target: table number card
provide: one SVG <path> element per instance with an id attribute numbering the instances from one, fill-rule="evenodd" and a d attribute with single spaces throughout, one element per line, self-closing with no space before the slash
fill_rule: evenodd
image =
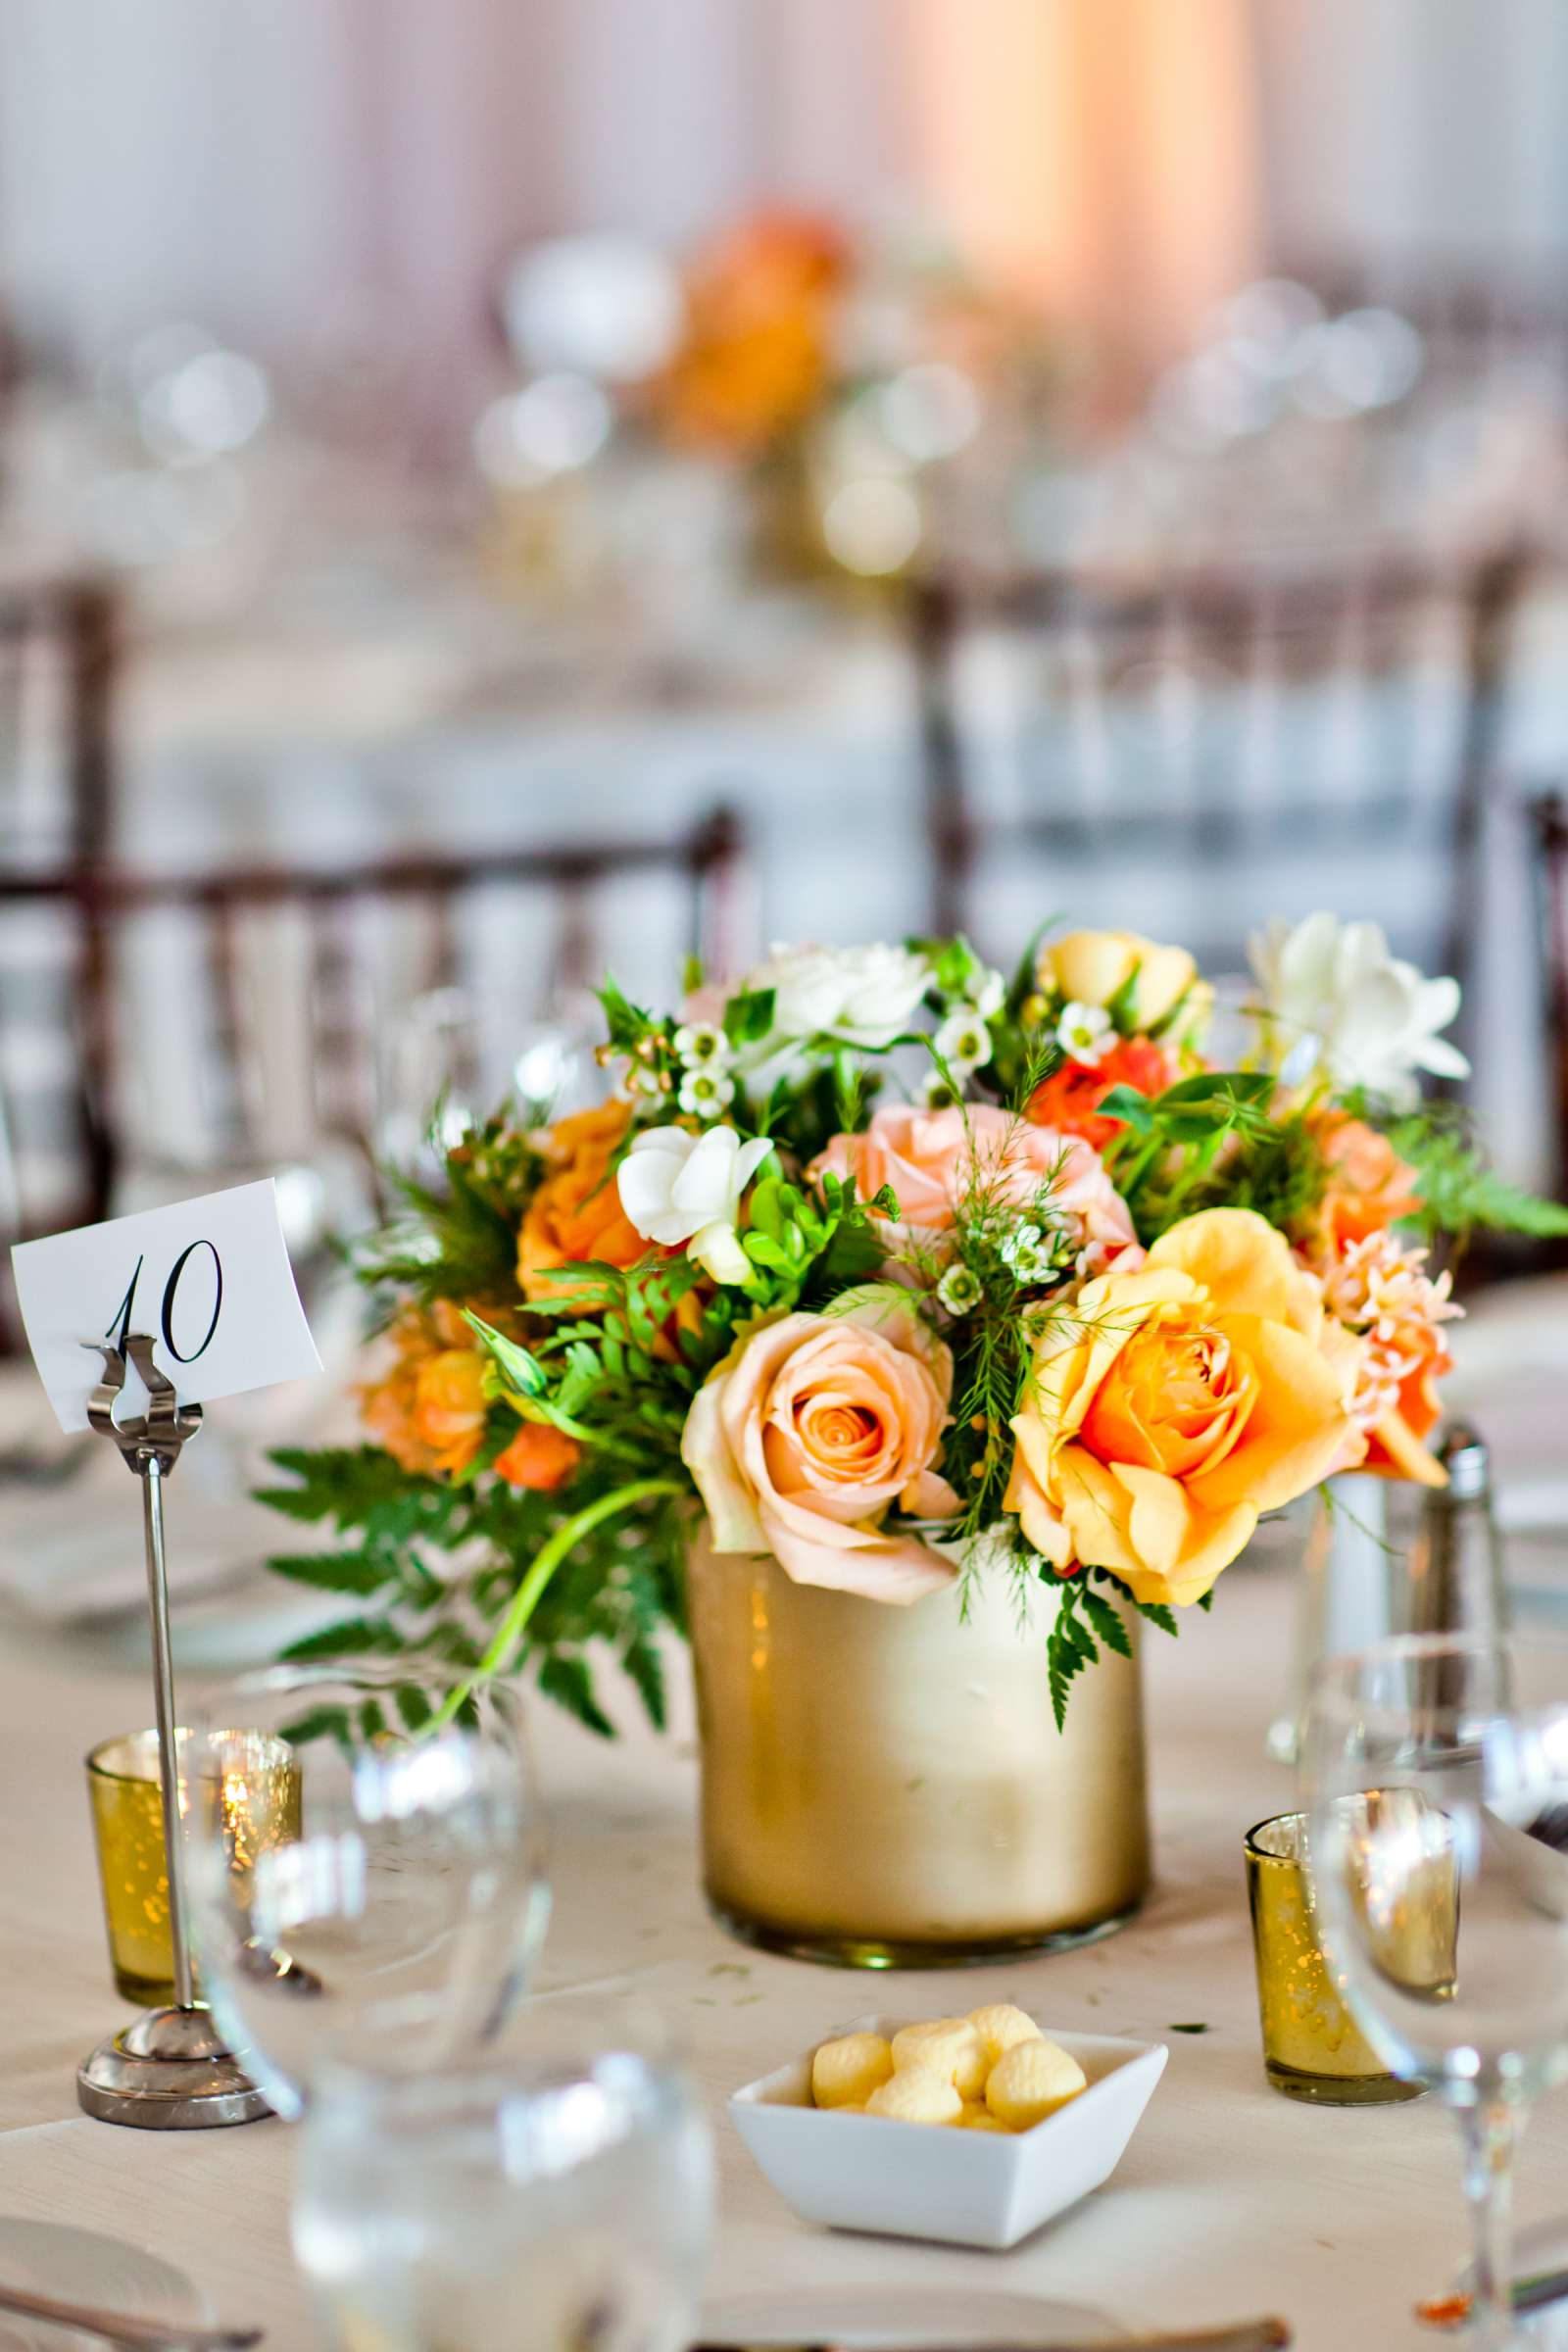
<path id="1" fill-rule="evenodd" d="M 279 1220 L 273 1180 L 269 1179 L 13 1247 L 12 1259 L 22 1316 L 35 1364 L 63 1429 L 86 1428 L 88 1395 L 102 1374 L 102 1360 L 85 1342 L 121 1343 L 131 1330 L 150 1334 L 157 1360 L 186 1401 L 201 1402 L 318 1373 L 322 1368 L 300 1302 Z"/>

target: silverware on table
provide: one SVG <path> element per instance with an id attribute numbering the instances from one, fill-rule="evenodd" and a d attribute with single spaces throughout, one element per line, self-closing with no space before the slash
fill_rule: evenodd
<path id="1" fill-rule="evenodd" d="M 1289 2324 L 1277 2317 L 1264 2318 L 1197 2330 L 1162 2331 L 1116 2339 L 1123 2352 L 1282 2352 L 1294 2341 Z M 1023 2352 L 1106 2352 L 1102 2338 L 1093 2346 L 1081 2337 L 1051 2337 L 1023 2348 Z M 1020 2347 L 968 2343 L 951 2346 L 920 2346 L 917 2352 L 1020 2352 Z M 693 2347 L 693 2352 L 758 2352 L 758 2347 L 705 2340 Z M 770 2352 L 845 2352 L 843 2347 L 825 2343 L 773 2346 Z M 875 2352 L 915 2352 L 915 2347 L 878 2346 Z"/>
<path id="2" fill-rule="evenodd" d="M 130 2352 L 245 2352 L 263 2340 L 260 2328 L 232 2328 L 152 2320 L 101 2310 L 0 2284 L 0 2311 L 34 2319 L 93 2336 Z"/>

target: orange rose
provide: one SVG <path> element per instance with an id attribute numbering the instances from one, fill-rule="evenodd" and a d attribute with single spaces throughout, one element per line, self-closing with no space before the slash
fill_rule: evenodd
<path id="1" fill-rule="evenodd" d="M 747 452 L 759 450 L 807 418 L 821 396 L 828 369 L 832 306 L 845 276 L 848 258 L 843 240 L 832 224 L 803 214 L 762 213 L 719 236 L 695 259 L 687 283 L 688 335 L 655 395 L 669 429 L 680 439 Z"/>
<path id="2" fill-rule="evenodd" d="M 581 1446 L 575 1440 L 548 1423 L 523 1421 L 506 1448 L 496 1458 L 492 1468 L 504 1481 L 514 1488 L 538 1492 L 554 1492 L 573 1475 L 581 1457 Z"/>
<path id="3" fill-rule="evenodd" d="M 1387 1137 L 1345 1112 L 1330 1110 L 1313 1122 L 1313 1129 L 1327 1166 L 1329 1184 L 1314 1215 L 1312 1239 L 1319 1249 L 1335 1254 L 1413 1214 L 1419 1206 L 1417 1171 L 1397 1155 Z"/>
<path id="4" fill-rule="evenodd" d="M 552 1154 L 561 1162 L 539 1189 L 524 1217 L 518 1240 L 517 1278 L 524 1295 L 547 1304 L 592 1304 L 592 1293 L 575 1294 L 572 1285 L 552 1278 L 550 1269 L 596 1259 L 617 1267 L 632 1267 L 649 1252 L 649 1245 L 626 1218 L 612 1172 L 612 1159 L 625 1136 L 631 1115 L 626 1103 L 612 1102 L 564 1118 L 551 1131 Z"/>
<path id="5" fill-rule="evenodd" d="M 1356 1440 L 1348 1397 L 1360 1348 L 1325 1317 L 1320 1283 L 1295 1262 L 1284 1237 L 1251 1211 L 1217 1209 L 1185 1218 L 1155 1243 L 1141 1273 L 1112 1272 L 1086 1285 L 1071 1315 L 1051 1318 L 1037 1343 L 1030 1385 L 1012 1427 L 1018 1445 L 1005 1502 L 1037 1552 L 1063 1574 L 1082 1564 L 1104 1567 L 1123 1580 L 1141 1602 L 1197 1602 L 1249 1542 L 1263 1511 L 1281 1507 L 1327 1476 Z"/>
<path id="6" fill-rule="evenodd" d="M 1101 1152 L 1120 1133 L 1123 1122 L 1099 1114 L 1099 1105 L 1112 1089 L 1123 1084 L 1153 1098 L 1177 1082 L 1182 1070 L 1177 1054 L 1162 1044 L 1141 1037 L 1116 1042 L 1096 1064 L 1067 1060 L 1040 1085 L 1029 1102 L 1026 1114 L 1031 1122 L 1079 1139 Z"/>
<path id="7" fill-rule="evenodd" d="M 439 1312 L 430 1321 L 410 1316 L 392 1334 L 396 1357 L 384 1376 L 361 1390 L 365 1429 L 403 1468 L 418 1475 L 455 1474 L 466 1468 L 480 1447 L 485 1416 L 482 1358 L 472 1346 L 437 1347 L 437 1339 L 464 1328 L 453 1311 Z"/>

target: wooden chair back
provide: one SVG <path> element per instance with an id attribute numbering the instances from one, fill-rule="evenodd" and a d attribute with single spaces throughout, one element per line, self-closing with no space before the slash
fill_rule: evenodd
<path id="1" fill-rule="evenodd" d="M 745 841 L 734 813 L 718 808 L 681 837 L 590 841 L 469 855 L 410 854 L 346 867 L 298 866 L 200 872 L 130 870 L 105 862 L 0 871 L 0 1229 L 8 1240 L 106 1215 L 128 1159 L 164 1150 L 181 1165 L 221 1168 L 307 1149 L 313 1136 L 372 1150 L 387 1041 L 428 992 L 461 989 L 507 1023 L 577 1001 L 607 963 L 634 986 L 638 940 L 654 938 L 661 976 L 688 950 L 716 969 L 738 965 L 748 954 Z"/>
<path id="2" fill-rule="evenodd" d="M 1133 871 L 1142 871 L 1151 902 L 1184 876 L 1204 959 L 1226 969 L 1261 913 L 1258 877 L 1296 872 L 1310 858 L 1358 861 L 1357 889 L 1340 888 L 1346 909 L 1398 918 L 1366 885 L 1409 873 L 1412 844 L 1437 864 L 1440 916 L 1427 947 L 1447 970 L 1463 971 L 1475 917 L 1472 858 L 1495 750 L 1512 625 L 1530 566 L 1511 546 L 1450 571 L 1398 558 L 1315 573 L 1251 565 L 1119 581 L 1064 571 L 1002 579 L 935 574 L 915 584 L 907 611 L 917 688 L 932 930 L 966 929 L 981 947 L 997 947 L 994 893 L 1026 877 L 1037 910 L 1146 928 L 1129 909 Z M 1001 691 L 979 662 L 1004 647 L 1022 667 L 1005 748 L 969 711 Z"/>

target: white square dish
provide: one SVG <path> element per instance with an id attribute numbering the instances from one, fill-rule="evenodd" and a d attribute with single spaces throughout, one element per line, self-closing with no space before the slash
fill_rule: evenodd
<path id="1" fill-rule="evenodd" d="M 1084 2092 L 1033 2129 L 1013 2135 L 913 2125 L 874 2116 L 816 2109 L 810 2097 L 810 2051 L 735 2092 L 728 2105 L 735 2127 L 768 2180 L 802 2218 L 824 2226 L 997 2249 L 1009 2248 L 1104 2182 L 1116 2168 L 1167 2061 L 1166 2045 L 1057 2031 L 1037 2020 L 1043 2032 L 1078 2060 L 1089 2082 Z M 892 2034 L 908 2020 L 877 2014 L 855 2019 L 836 2032 Z"/>

